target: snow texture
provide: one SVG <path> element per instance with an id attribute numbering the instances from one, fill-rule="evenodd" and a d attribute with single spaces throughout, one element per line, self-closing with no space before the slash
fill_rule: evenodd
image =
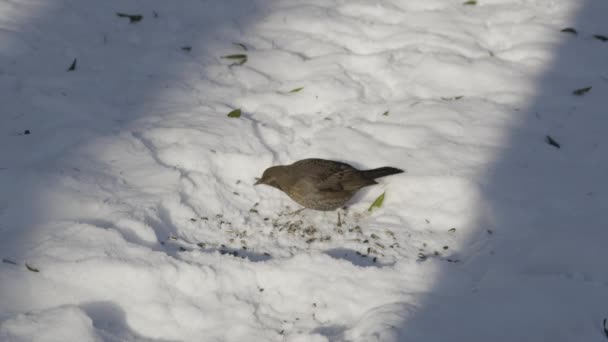
<path id="1" fill-rule="evenodd" d="M 441 0 L 270 0 L 180 1 L 6 0 L 0 2 L 0 286 L 0 341 L 471 341 L 605 341 L 604 320 L 608 315 L 608 220 L 607 95 L 608 89 L 608 2 L 599 0 L 480 0 L 475 4 Z M 340 226 L 335 212 L 301 211 L 286 195 L 270 187 L 252 185 L 265 168 L 311 157 L 339 160 L 360 168 L 391 166 L 408 170 L 360 191 L 341 213 Z M 385 191 L 383 206 L 368 212 L 369 205 Z M 238 119 L 226 115 L 238 107 L 243 111 Z M 221 58 L 244 53 L 245 58 Z"/>

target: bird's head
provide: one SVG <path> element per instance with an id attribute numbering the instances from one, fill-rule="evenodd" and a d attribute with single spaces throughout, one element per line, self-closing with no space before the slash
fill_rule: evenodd
<path id="1" fill-rule="evenodd" d="M 264 184 L 267 185 L 274 187 L 280 190 L 282 190 L 279 184 L 279 179 L 281 176 L 282 166 L 275 166 L 269 168 L 265 170 L 261 178 L 258 179 L 254 185 Z"/>

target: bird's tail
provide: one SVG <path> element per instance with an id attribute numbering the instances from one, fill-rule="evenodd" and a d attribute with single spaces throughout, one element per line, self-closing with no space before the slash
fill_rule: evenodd
<path id="1" fill-rule="evenodd" d="M 374 179 L 404 172 L 404 170 L 392 167 L 382 167 L 374 169 L 368 170 L 361 171 L 366 178 Z"/>

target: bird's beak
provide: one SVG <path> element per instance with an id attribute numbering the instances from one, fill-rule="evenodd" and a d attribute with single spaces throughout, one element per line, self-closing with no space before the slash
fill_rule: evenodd
<path id="1" fill-rule="evenodd" d="M 261 180 L 259 177 L 255 183 L 253 184 L 256 185 L 262 184 Z"/>

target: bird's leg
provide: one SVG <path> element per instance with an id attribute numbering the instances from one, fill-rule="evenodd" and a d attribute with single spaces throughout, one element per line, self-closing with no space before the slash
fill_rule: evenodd
<path id="1" fill-rule="evenodd" d="M 340 211 L 340 209 L 338 209 L 337 212 L 337 216 L 338 220 L 337 222 L 337 226 L 340 227 L 342 226 Z"/>

